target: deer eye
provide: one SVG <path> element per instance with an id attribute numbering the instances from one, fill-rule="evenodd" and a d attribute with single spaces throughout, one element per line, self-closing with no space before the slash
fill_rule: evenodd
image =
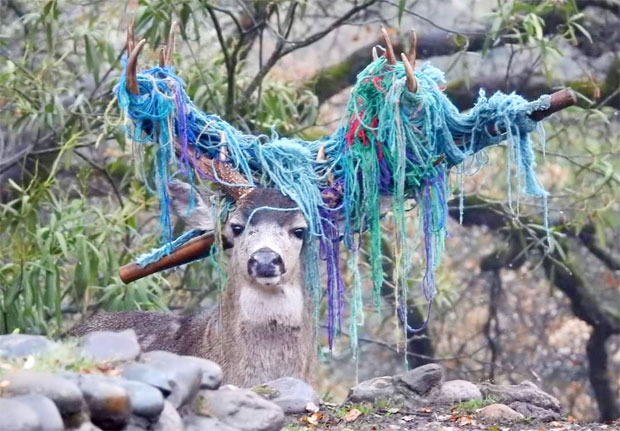
<path id="1" fill-rule="evenodd" d="M 235 237 L 239 236 L 244 230 L 244 226 L 237 224 L 231 224 L 231 229 Z"/>
<path id="2" fill-rule="evenodd" d="M 305 229 L 303 228 L 295 228 L 297 229 L 293 229 L 291 232 L 295 237 L 299 239 L 303 239 L 305 233 Z"/>

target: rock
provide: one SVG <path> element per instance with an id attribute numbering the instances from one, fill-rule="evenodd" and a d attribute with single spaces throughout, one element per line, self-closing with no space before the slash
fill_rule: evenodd
<path id="1" fill-rule="evenodd" d="M 23 357 L 46 352 L 56 345 L 55 343 L 42 336 L 22 334 L 9 334 L 7 335 L 0 335 L 0 357 Z"/>
<path id="2" fill-rule="evenodd" d="M 75 428 L 70 428 L 70 431 L 103 431 L 98 427 L 93 424 L 94 423 L 87 421 L 89 422 L 83 422 L 79 427 Z"/>
<path id="3" fill-rule="evenodd" d="M 101 331 L 91 332 L 83 337 L 81 341 L 81 346 L 82 354 L 98 361 L 112 361 L 135 360 L 140 354 L 140 346 L 138 342 L 137 337 L 133 329 L 129 329 L 121 332 Z"/>
<path id="4" fill-rule="evenodd" d="M 484 397 L 491 398 L 500 403 L 509 404 L 519 401 L 545 409 L 548 409 L 559 413 L 561 408 L 559 401 L 554 397 L 541 390 L 533 383 L 529 381 L 525 381 L 517 385 L 496 385 L 485 383 L 477 385 Z"/>
<path id="5" fill-rule="evenodd" d="M 202 369 L 193 361 L 181 356 L 169 352 L 161 351 L 146 352 L 142 357 L 142 360 L 151 367 L 163 373 L 168 379 L 173 390 L 166 400 L 170 401 L 175 408 L 179 408 L 192 400 L 199 390 L 202 380 Z"/>
<path id="6" fill-rule="evenodd" d="M 216 418 L 225 424 L 243 431 L 279 431 L 284 423 L 284 414 L 281 407 L 263 398 L 250 390 L 237 388 L 233 386 L 227 385 L 215 391 L 203 390 L 197 395 L 194 409 L 199 414 Z"/>
<path id="7" fill-rule="evenodd" d="M 131 412 L 136 415 L 155 421 L 161 413 L 164 407 L 164 398 L 161 392 L 156 388 L 141 382 L 121 379 L 109 379 L 115 380 L 117 384 L 127 391 L 130 400 L 131 408 Z"/>
<path id="8" fill-rule="evenodd" d="M 290 377 L 284 377 L 251 389 L 255 392 L 272 402 L 280 406 L 283 410 L 285 414 L 306 413 L 306 405 L 309 403 L 319 404 L 319 399 L 313 388 L 307 383 L 299 379 Z M 270 389 L 274 391 L 265 393 L 264 389 Z"/>
<path id="9" fill-rule="evenodd" d="M 164 406 L 163 410 L 160 415 L 159 419 L 156 423 L 152 425 L 151 430 L 154 431 L 170 431 L 168 430 L 182 431 L 184 430 L 184 426 L 182 418 L 172 404 L 168 401 L 164 401 Z"/>
<path id="10" fill-rule="evenodd" d="M 482 393 L 475 384 L 464 380 L 453 380 L 442 383 L 439 396 L 437 401 L 452 404 L 470 400 L 482 400 Z"/>
<path id="11" fill-rule="evenodd" d="M 515 401 L 508 406 L 527 417 L 544 422 L 548 422 L 561 419 L 561 415 L 559 413 L 549 409 L 545 409 L 537 406 L 520 401 Z"/>
<path id="12" fill-rule="evenodd" d="M 400 375 L 394 376 L 394 382 L 397 384 L 403 385 L 417 395 L 422 396 L 428 396 L 432 390 L 439 389 L 443 379 L 443 370 L 441 366 L 437 364 L 427 364 L 408 371 Z"/>
<path id="13" fill-rule="evenodd" d="M 512 422 L 524 419 L 524 416 L 506 405 L 502 404 L 492 404 L 478 410 L 477 412 L 480 417 L 489 421 L 500 422 Z"/>
<path id="14" fill-rule="evenodd" d="M 88 422 L 83 422 L 79 427 L 75 428 L 70 428 L 70 431 L 102 431 L 100 427 L 95 426 L 92 422 L 86 421 Z"/>
<path id="15" fill-rule="evenodd" d="M 60 431 L 64 430 L 64 425 L 63 420 L 55 404 L 48 398 L 41 395 L 25 395 L 12 398 L 12 399 L 30 407 L 34 412 L 40 427 L 46 431 Z M 4 428 L 0 427 L 0 429 L 8 429 Z M 1 407 L 0 411 L 3 411 Z"/>
<path id="16" fill-rule="evenodd" d="M 105 376 L 91 375 L 79 375 L 79 384 L 89 408 L 91 420 L 94 424 L 105 430 L 115 430 L 124 428 L 128 423 L 131 412 L 131 405 L 128 392 L 124 388 L 117 384 L 111 383 Z"/>
<path id="17" fill-rule="evenodd" d="M 208 389 L 215 390 L 219 388 L 223 379 L 223 372 L 220 366 L 214 362 L 206 359 L 190 356 L 183 356 L 183 359 L 188 360 L 199 366 L 202 371 L 202 377 L 200 389 Z"/>
<path id="18" fill-rule="evenodd" d="M 123 368 L 121 375 L 124 378 L 128 380 L 133 380 L 142 382 L 152 386 L 160 390 L 162 394 L 166 397 L 172 392 L 172 389 L 168 377 L 160 371 L 148 365 L 140 363 L 131 363 Z"/>
<path id="19" fill-rule="evenodd" d="M 380 399 L 388 400 L 394 396 L 394 391 L 393 378 L 388 376 L 383 377 L 378 377 L 362 382 L 350 389 L 347 400 L 353 403 L 368 402 L 374 403 L 376 401 Z"/>
<path id="20" fill-rule="evenodd" d="M 74 415 L 82 412 L 83 400 L 82 393 L 76 384 L 66 379 L 47 373 L 23 370 L 5 375 L 3 379 L 9 381 L 8 385 L 5 389 L 6 393 L 10 395 L 42 395 L 52 400 L 63 417 Z"/>
<path id="21" fill-rule="evenodd" d="M 204 431 L 208 430 L 227 431 L 238 431 L 240 429 L 229 426 L 214 418 L 202 417 L 204 416 L 189 415 L 191 416 L 186 417 L 184 422 L 185 426 L 185 431 Z"/>
<path id="22" fill-rule="evenodd" d="M 0 430 L 23 431 L 36 431 L 40 430 L 40 425 L 36 413 L 33 408 L 21 402 L 14 398 L 4 399 L 0 398 L 0 421 Z"/>

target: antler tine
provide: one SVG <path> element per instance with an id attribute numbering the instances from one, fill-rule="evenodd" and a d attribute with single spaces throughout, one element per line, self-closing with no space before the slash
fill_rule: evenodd
<path id="1" fill-rule="evenodd" d="M 386 29 L 382 25 L 381 29 L 381 33 L 385 43 L 386 51 L 387 62 L 392 65 L 396 64 L 396 58 L 392 44 Z"/>
<path id="2" fill-rule="evenodd" d="M 165 65 L 169 66 L 172 65 L 172 57 L 174 49 L 174 45 L 176 29 L 178 26 L 178 21 L 173 21 L 171 25 L 166 43 L 165 53 L 164 57 L 165 61 Z"/>
<path id="3" fill-rule="evenodd" d="M 373 47 L 372 50 L 372 55 L 373 61 L 376 61 L 378 59 L 378 55 L 376 47 Z"/>
<path id="4" fill-rule="evenodd" d="M 158 57 L 159 67 L 162 68 L 166 66 L 166 47 L 161 47 L 159 50 Z"/>
<path id="5" fill-rule="evenodd" d="M 146 42 L 143 38 L 133 49 L 127 61 L 126 70 L 126 84 L 127 88 L 130 93 L 135 95 L 139 95 L 139 89 L 136 75 L 137 63 L 138 58 L 139 54 Z"/>
<path id="6" fill-rule="evenodd" d="M 412 66 L 415 68 L 416 63 L 417 51 L 417 35 L 414 29 L 410 29 L 410 47 L 407 56 Z"/>
<path id="7" fill-rule="evenodd" d="M 401 58 L 404 65 L 407 78 L 407 86 L 411 92 L 416 92 L 417 88 L 417 83 L 414 72 L 414 69 L 404 53 L 401 53 Z"/>
<path id="8" fill-rule="evenodd" d="M 327 159 L 324 145 L 321 145 L 317 153 L 316 161 L 321 162 L 325 161 Z"/>

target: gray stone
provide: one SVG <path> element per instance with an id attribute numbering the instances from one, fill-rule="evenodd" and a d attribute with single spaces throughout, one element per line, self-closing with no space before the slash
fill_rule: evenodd
<path id="1" fill-rule="evenodd" d="M 367 402 L 373 403 L 380 399 L 389 400 L 394 396 L 394 391 L 393 378 L 388 376 L 383 377 L 379 377 L 364 381 L 351 388 L 348 395 L 347 400 L 354 403 Z"/>
<path id="2" fill-rule="evenodd" d="M 48 398 L 41 395 L 25 395 L 11 398 L 31 408 L 34 412 L 40 427 L 46 431 L 60 431 L 64 430 L 64 425 L 63 420 L 55 404 Z"/>
<path id="3" fill-rule="evenodd" d="M 2 379 L 10 381 L 4 391 L 10 395 L 42 395 L 52 400 L 63 417 L 77 414 L 82 411 L 83 401 L 82 393 L 76 384 L 66 379 L 47 373 L 23 370 L 5 375 Z"/>
<path id="4" fill-rule="evenodd" d="M 512 409 L 522 414 L 526 417 L 529 417 L 536 420 L 547 422 L 561 419 L 560 413 L 549 409 L 545 409 L 537 406 L 520 401 L 516 401 L 509 405 Z"/>
<path id="5" fill-rule="evenodd" d="M 159 419 L 156 423 L 151 426 L 151 431 L 168 431 L 172 430 L 179 431 L 184 431 L 184 426 L 183 421 L 177 410 L 175 408 L 170 402 L 164 400 L 164 406 L 163 410 L 160 415 Z"/>
<path id="6" fill-rule="evenodd" d="M 533 383 L 529 381 L 525 381 L 517 385 L 496 385 L 485 383 L 477 385 L 484 397 L 491 398 L 501 403 L 508 404 L 519 401 L 545 409 L 548 409 L 559 413 L 561 408 L 559 401 L 554 397 L 541 390 Z"/>
<path id="7" fill-rule="evenodd" d="M 215 390 L 219 388 L 223 379 L 223 372 L 220 366 L 214 362 L 206 359 L 190 356 L 183 356 L 183 359 L 188 360 L 199 366 L 202 371 L 202 377 L 200 389 L 208 389 Z"/>
<path id="8" fill-rule="evenodd" d="M 222 422 L 214 418 L 203 417 L 203 416 L 190 415 L 184 419 L 185 431 L 205 431 L 209 430 L 218 431 L 240 431 L 239 429 L 225 424 Z"/>
<path id="9" fill-rule="evenodd" d="M 444 402 L 450 404 L 473 400 L 482 400 L 482 393 L 475 384 L 464 380 L 451 380 L 443 383 L 438 398 L 438 402 Z"/>
<path id="10" fill-rule="evenodd" d="M 43 336 L 23 334 L 9 334 L 7 335 L 0 335 L 0 357 L 22 357 L 47 352 L 57 344 Z"/>
<path id="11" fill-rule="evenodd" d="M 492 422 L 512 422 L 524 419 L 523 415 L 515 411 L 506 405 L 502 404 L 491 404 L 477 411 L 478 415 L 482 418 Z"/>
<path id="12" fill-rule="evenodd" d="M 15 399 L 4 399 L 0 398 L 0 421 L 0 430 L 23 431 L 40 431 L 40 426 L 36 412 L 30 406 Z"/>
<path id="13" fill-rule="evenodd" d="M 161 392 L 156 388 L 141 382 L 121 379 L 113 379 L 112 383 L 116 383 L 127 391 L 130 400 L 132 413 L 150 420 L 155 421 L 162 411 L 164 407 L 164 398 Z"/>
<path id="14" fill-rule="evenodd" d="M 153 351 L 142 354 L 142 359 L 145 363 L 163 373 L 168 379 L 171 384 L 172 391 L 166 400 L 170 401 L 175 408 L 185 405 L 193 399 L 199 390 L 202 380 L 202 370 L 194 361 L 186 359 L 186 357 L 163 351 Z"/>
<path id="15" fill-rule="evenodd" d="M 98 361 L 111 361 L 134 360 L 140 355 L 140 346 L 138 342 L 137 337 L 133 329 L 129 329 L 121 332 L 101 331 L 92 332 L 82 337 L 81 344 L 82 354 Z"/>
<path id="16" fill-rule="evenodd" d="M 422 396 L 428 396 L 433 390 L 437 390 L 440 388 L 443 378 L 443 370 L 441 366 L 437 364 L 427 364 L 393 377 L 395 384 L 402 385 L 417 395 Z"/>
<path id="17" fill-rule="evenodd" d="M 281 407 L 285 414 L 303 413 L 306 412 L 305 406 L 309 403 L 319 404 L 319 399 L 313 388 L 307 383 L 299 379 L 291 377 L 284 377 L 279 379 L 271 381 L 263 385 L 253 388 L 253 391 Z M 274 391 L 269 391 L 270 388 Z"/>
<path id="18" fill-rule="evenodd" d="M 225 424 L 243 431 L 279 431 L 284 423 L 284 414 L 281 407 L 263 398 L 250 390 L 237 388 L 233 386 L 227 385 L 215 391 L 202 390 L 196 398 L 195 409 L 198 414 L 216 418 Z"/>
<path id="19" fill-rule="evenodd" d="M 111 383 L 107 377 L 95 375 L 80 375 L 79 384 L 89 408 L 91 421 L 96 425 L 105 430 L 110 430 L 123 429 L 128 422 L 131 412 L 131 405 L 128 393 L 124 388 L 117 384 Z"/>
<path id="20" fill-rule="evenodd" d="M 70 428 L 70 431 L 102 431 L 100 427 L 95 426 L 92 422 L 86 421 L 88 422 L 83 422 L 79 427 L 75 428 Z"/>
<path id="21" fill-rule="evenodd" d="M 148 365 L 140 363 L 131 363 L 124 367 L 121 374 L 123 378 L 142 382 L 150 385 L 160 390 L 162 394 L 166 397 L 173 391 L 168 378 L 164 373 Z"/>

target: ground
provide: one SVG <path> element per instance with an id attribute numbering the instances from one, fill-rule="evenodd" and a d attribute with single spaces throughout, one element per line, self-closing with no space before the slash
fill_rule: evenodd
<path id="1" fill-rule="evenodd" d="M 620 430 L 620 421 L 606 424 L 596 423 L 579 423 L 569 416 L 560 421 L 544 422 L 528 420 L 512 423 L 492 423 L 478 417 L 472 405 L 458 405 L 451 407 L 427 407 L 414 411 L 405 412 L 395 407 L 385 406 L 372 406 L 368 404 L 347 404 L 343 405 L 328 404 L 322 405 L 319 412 L 313 414 L 290 416 L 284 429 L 288 431 L 374 431 L 393 430 L 454 431 L 579 431 Z"/>

